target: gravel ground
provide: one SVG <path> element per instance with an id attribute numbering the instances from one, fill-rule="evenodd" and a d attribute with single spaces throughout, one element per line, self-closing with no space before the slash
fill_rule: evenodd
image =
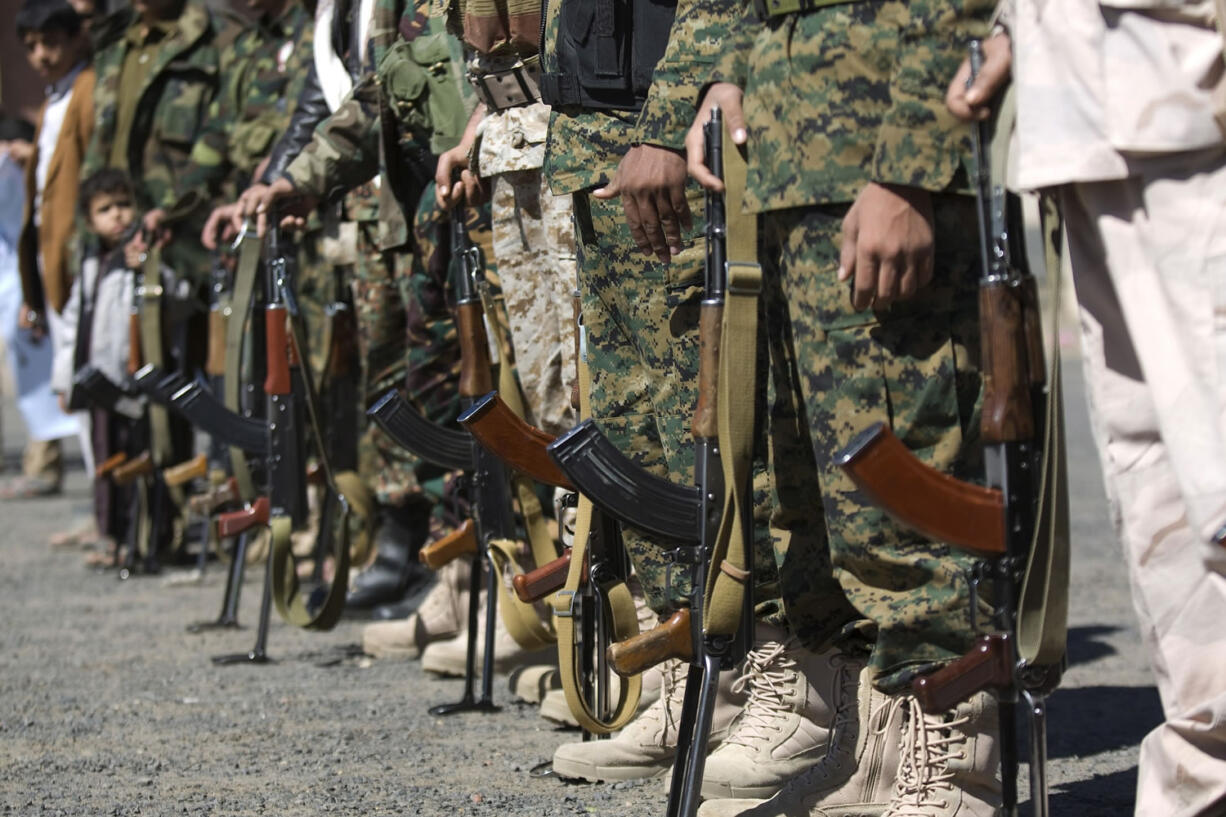
<path id="1" fill-rule="evenodd" d="M 345 620 L 331 633 L 312 634 L 274 622 L 268 649 L 277 662 L 264 666 L 217 667 L 208 656 L 251 647 L 262 572 L 249 571 L 241 616 L 247 630 L 188 635 L 185 624 L 217 615 L 224 575 L 216 566 L 199 585 L 168 587 L 159 577 L 120 582 L 111 574 L 84 570 L 77 551 L 51 551 L 43 542 L 87 507 L 85 477 L 77 468 L 60 498 L 7 503 L 0 507 L 0 813 L 7 815 L 243 815 L 662 814 L 664 782 L 579 785 L 529 777 L 528 770 L 578 733 L 553 729 L 529 705 L 511 702 L 502 681 L 496 688 L 502 711 L 433 718 L 425 708 L 460 696 L 461 682 L 433 680 L 414 663 L 373 662 L 354 653 L 362 622 Z M 1050 702 L 1053 814 L 1092 817 L 1130 813 L 1135 783 L 1136 744 L 1162 716 L 1133 620 L 1124 572 L 1109 527 L 1076 370 L 1068 383 L 1075 542 L 1069 674 Z M 6 405 L 5 461 L 11 474 L 18 464 L 20 422 Z"/>

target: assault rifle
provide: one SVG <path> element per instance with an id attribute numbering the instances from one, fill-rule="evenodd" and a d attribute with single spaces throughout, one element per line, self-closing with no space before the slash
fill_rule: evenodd
<path id="1" fill-rule="evenodd" d="M 482 448 L 468 432 L 442 428 L 417 413 L 397 391 L 389 391 L 367 412 L 397 443 L 432 463 L 451 469 L 466 471 L 471 487 L 477 538 L 481 545 L 472 557 L 464 697 L 459 702 L 431 707 L 430 714 L 443 715 L 464 711 L 497 711 L 492 699 L 492 681 L 497 609 L 497 579 L 488 551 L 490 540 L 512 538 L 515 532 L 507 474 L 501 462 Z M 452 275 L 456 298 L 455 317 L 462 357 L 459 393 L 464 409 L 492 389 L 491 367 L 481 301 L 475 289 L 475 277 L 485 268 L 481 250 L 467 235 L 462 206 L 453 207 L 450 218 L 450 242 Z M 483 568 L 487 573 L 483 668 L 480 698 L 474 696 L 479 598 Z"/>
<path id="2" fill-rule="evenodd" d="M 1058 399 L 1049 400 L 1036 286 L 1030 271 L 1013 259 L 1022 260 L 1020 202 L 991 179 L 984 148 L 989 142 L 988 124 L 978 123 L 974 135 L 981 268 L 979 298 L 984 385 L 981 432 L 985 444 L 986 487 L 965 483 L 921 463 L 882 423 L 861 432 L 838 456 L 839 462 L 869 499 L 901 522 L 931 538 L 969 551 L 979 557 L 969 578 L 971 590 L 970 616 L 978 631 L 979 584 L 990 580 L 993 592 L 992 632 L 982 634 L 969 654 L 936 672 L 914 680 L 913 691 L 924 711 L 934 714 L 945 713 L 977 692 L 989 689 L 999 700 L 1003 803 L 1006 815 L 1016 815 L 1018 758 L 1015 707 L 1024 696 L 1029 714 L 1031 799 L 1036 817 L 1047 816 L 1045 697 L 1059 684 L 1064 645 L 1064 596 L 1057 591 L 1045 614 L 1054 626 L 1055 639 L 1045 630 L 1036 660 L 1028 661 L 1019 654 L 1020 594 L 1035 559 L 1052 557 L 1056 582 L 1067 580 L 1067 563 L 1061 577 L 1055 547 L 1039 538 L 1041 516 L 1054 513 L 1057 528 L 1063 500 L 1044 495 L 1065 490 L 1060 455 L 1047 458 L 1044 448 L 1059 451 Z M 971 46 L 972 81 L 979 71 L 981 54 L 978 41 Z M 1047 585 L 1042 585 L 1043 602 L 1048 602 Z M 1056 367 L 1051 389 L 1058 389 Z"/>
<path id="3" fill-rule="evenodd" d="M 609 659 L 616 672 L 626 677 L 671 657 L 687 661 L 689 668 L 667 812 L 670 817 L 692 817 L 697 808 L 720 672 L 737 666 L 753 639 L 752 606 L 745 597 L 751 586 L 748 554 L 722 550 L 731 535 L 744 547 L 752 535 L 745 501 L 749 475 L 724 466 L 747 456 L 742 438 L 727 452 L 725 442 L 732 440 L 722 422 L 719 390 L 721 351 L 729 350 L 722 335 L 726 295 L 749 296 L 750 314 L 756 319 L 756 275 L 730 286 L 724 195 L 707 193 L 705 295 L 701 306 L 699 396 L 692 423 L 695 446 L 695 487 L 680 486 L 650 475 L 629 461 L 588 420 L 550 446 L 550 452 L 581 492 L 610 515 L 680 544 L 671 554 L 675 565 L 690 572 L 693 584 L 688 604 L 659 627 L 609 648 Z M 723 177 L 723 117 L 717 108 L 704 128 L 707 166 Z M 729 345 L 748 348 L 751 368 L 756 342 L 755 322 Z M 722 583 L 713 591 L 721 573 L 735 579 L 729 590 L 742 594 L 733 605 L 707 604 L 729 596 Z M 726 415 L 745 406 L 722 406 Z M 731 318 L 743 318 L 744 301 Z"/>

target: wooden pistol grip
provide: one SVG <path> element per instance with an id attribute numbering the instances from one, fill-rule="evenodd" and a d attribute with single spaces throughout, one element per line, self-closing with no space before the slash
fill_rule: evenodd
<path id="1" fill-rule="evenodd" d="M 878 424 L 860 435 L 838 458 L 839 464 L 871 502 L 901 523 L 932 539 L 983 554 L 1002 555 L 1006 548 L 1002 497 L 998 491 L 962 481 L 924 464 L 883 424 Z"/>
<path id="2" fill-rule="evenodd" d="M 545 565 L 528 572 L 514 576 L 512 580 L 512 585 L 517 597 L 524 603 L 534 603 L 563 588 L 566 582 L 571 560 L 571 551 L 569 547 L 563 555 Z"/>
<path id="3" fill-rule="evenodd" d="M 480 444 L 516 470 L 539 482 L 574 490 L 571 482 L 546 451 L 547 446 L 554 441 L 555 437 L 527 423 L 513 412 L 500 397 L 496 396 L 478 412 L 465 419 L 464 426 L 476 437 Z"/>
<path id="4" fill-rule="evenodd" d="M 128 334 L 129 340 L 129 348 L 127 368 L 128 375 L 133 375 L 143 367 L 143 354 L 141 341 L 140 318 L 139 313 L 133 311 L 129 316 Z"/>
<path id="5" fill-rule="evenodd" d="M 654 628 L 624 641 L 612 644 L 608 647 L 606 655 L 611 666 L 618 675 L 628 678 L 673 657 L 688 661 L 694 657 L 689 609 L 682 609 Z"/>
<path id="6" fill-rule="evenodd" d="M 700 312 L 700 344 L 697 405 L 692 420 L 692 436 L 697 439 L 712 439 L 718 437 L 718 402 L 720 347 L 723 304 L 703 303 Z"/>
<path id="7" fill-rule="evenodd" d="M 268 497 L 259 497 L 249 506 L 241 510 L 220 514 L 217 519 L 217 532 L 220 537 L 228 537 L 240 534 L 254 527 L 267 524 L 269 519 L 270 505 Z"/>
<path id="8" fill-rule="evenodd" d="M 95 477 L 100 479 L 104 478 L 122 464 L 127 461 L 127 456 L 126 452 L 118 452 L 105 460 L 96 467 Z"/>
<path id="9" fill-rule="evenodd" d="M 419 552 L 419 560 L 429 568 L 437 570 L 455 559 L 465 555 L 476 553 L 478 549 L 478 544 L 474 526 L 472 520 L 465 520 L 462 526 L 443 537 L 427 545 L 423 546 Z"/>
<path id="10" fill-rule="evenodd" d="M 119 485 L 128 485 L 136 480 L 152 473 L 154 469 L 153 461 L 150 452 L 144 451 L 139 456 L 116 467 L 112 473 L 113 481 Z"/>
<path id="11" fill-rule="evenodd" d="M 979 297 L 984 394 L 981 421 L 981 431 L 986 445 L 1031 440 L 1035 435 L 1034 421 L 1030 398 L 1030 376 L 1027 362 L 1028 345 L 1024 314 L 1025 293 L 1022 287 L 1010 282 L 995 282 L 980 286 Z"/>
<path id="12" fill-rule="evenodd" d="M 925 712 L 933 715 L 947 712 L 980 691 L 987 689 L 1005 689 L 1013 683 L 1013 676 L 1011 636 L 1004 633 L 994 633 L 980 637 L 971 651 L 961 658 L 932 674 L 916 678 L 912 683 L 913 692 Z"/>
<path id="13" fill-rule="evenodd" d="M 477 398 L 493 390 L 488 342 L 480 302 L 460 303 L 457 307 L 456 319 L 459 343 L 461 351 L 461 371 L 458 388 L 461 397 Z"/>
<path id="14" fill-rule="evenodd" d="M 211 376 L 220 376 L 225 374 L 226 330 L 226 318 L 221 308 L 213 308 L 209 313 L 208 326 L 208 349 L 204 372 Z"/>
<path id="15" fill-rule="evenodd" d="M 190 510 L 199 515 L 211 515 L 215 510 L 228 503 L 238 501 L 239 495 L 236 478 L 230 477 L 224 482 L 216 486 L 211 490 L 193 497 L 189 500 Z"/>
<path id="16" fill-rule="evenodd" d="M 279 306 L 267 307 L 265 321 L 267 373 L 264 388 L 265 393 L 271 395 L 282 395 L 289 394 L 291 390 L 291 383 L 289 367 L 289 352 L 286 327 L 286 308 Z"/>
<path id="17" fill-rule="evenodd" d="M 163 480 L 168 486 L 173 487 L 181 485 L 206 475 L 208 468 L 207 456 L 202 453 L 185 462 L 163 470 Z"/>

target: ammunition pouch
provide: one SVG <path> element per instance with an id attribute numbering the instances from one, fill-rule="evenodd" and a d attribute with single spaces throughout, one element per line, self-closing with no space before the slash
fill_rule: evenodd
<path id="1" fill-rule="evenodd" d="M 541 99 L 540 83 L 541 77 L 540 57 L 534 56 L 524 60 L 517 60 L 505 69 L 476 72 L 470 71 L 467 78 L 479 98 L 490 112 L 534 104 Z"/>
<path id="2" fill-rule="evenodd" d="M 556 29 L 554 65 L 541 76 L 542 101 L 554 106 L 580 106 L 588 109 L 636 111 L 642 108 L 651 84 L 654 68 L 664 54 L 676 9 L 676 0 L 657 2 L 650 0 L 561 0 Z"/>

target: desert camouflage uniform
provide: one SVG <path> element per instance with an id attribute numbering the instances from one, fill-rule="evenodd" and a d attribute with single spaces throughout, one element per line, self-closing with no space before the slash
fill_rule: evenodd
<path id="1" fill-rule="evenodd" d="M 750 159 L 747 210 L 761 215 L 768 324 L 775 369 L 794 366 L 800 375 L 795 400 L 810 434 L 819 479 L 795 484 L 794 470 L 813 467 L 795 455 L 777 464 L 781 510 L 820 499 L 836 574 L 851 604 L 870 621 L 876 637 L 871 660 L 883 689 L 898 690 L 915 674 L 967 652 L 972 636 L 968 622 L 967 555 L 900 527 L 864 498 L 833 461 L 835 453 L 872 422 L 883 421 L 923 461 L 966 480 L 980 477 L 978 336 L 975 290 L 977 248 L 973 202 L 964 195 L 968 176 L 969 130 L 955 123 L 943 106 L 944 88 L 964 55 L 964 42 L 985 30 L 991 3 L 932 0 L 907 4 L 867 0 L 757 21 L 751 8 L 741 19 L 714 76 L 744 87 Z M 851 284 L 837 281 L 841 223 L 851 203 L 869 181 L 918 187 L 934 192 L 935 280 L 915 297 L 879 312 L 851 308 Z"/>
<path id="2" fill-rule="evenodd" d="M 410 402 L 436 423 L 453 422 L 459 408 L 454 389 L 458 375 L 454 329 L 440 295 L 418 274 L 407 223 L 432 175 L 429 153 L 455 146 L 467 115 L 461 104 L 442 122 L 430 97 L 453 93 L 458 97 L 458 69 L 450 69 L 452 51 L 443 34 L 425 34 L 426 15 L 410 12 L 396 18 L 391 2 L 380 4 L 371 36 L 372 59 L 378 59 L 379 72 L 365 75 L 338 109 L 320 125 L 312 142 L 288 167 L 285 174 L 297 189 L 325 198 L 363 184 L 373 195 L 373 218 L 359 220 L 359 253 L 351 276 L 364 372 L 364 396 L 369 402 L 391 388 L 402 388 Z M 371 424 L 359 440 L 359 472 L 382 505 L 399 505 L 422 490 L 423 473 L 430 470 Z"/>
<path id="3" fill-rule="evenodd" d="M 81 169 L 82 178 L 111 165 L 127 172 L 135 187 L 138 209 L 145 211 L 185 193 L 184 176 L 194 142 L 201 131 L 219 83 L 218 21 L 202 4 L 189 0 L 177 20 L 155 27 L 147 42 L 141 36 L 141 26 L 129 9 L 126 18 L 126 33 L 97 55 L 94 63 L 98 78 L 95 93 L 96 126 Z M 201 220 L 191 220 L 175 227 L 174 238 L 164 253 L 165 262 L 179 274 L 203 282 L 209 271 L 207 256 L 199 243 Z M 129 129 L 120 134 L 122 74 L 129 51 L 142 48 L 151 65 L 144 69 Z"/>

